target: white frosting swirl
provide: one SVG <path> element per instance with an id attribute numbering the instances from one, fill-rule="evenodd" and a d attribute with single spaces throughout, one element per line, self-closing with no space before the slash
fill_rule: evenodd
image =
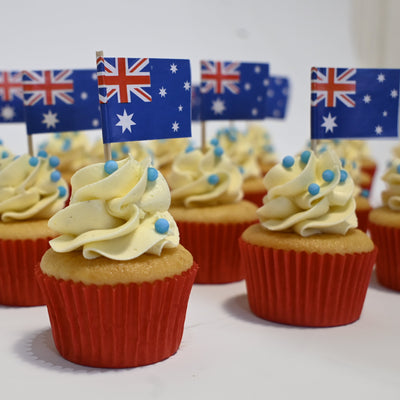
<path id="1" fill-rule="evenodd" d="M 156 169 L 166 165 L 172 163 L 176 156 L 182 152 L 189 144 L 190 140 L 187 138 L 176 138 L 172 139 L 168 139 L 152 140 L 145 143 L 151 153 L 153 157 L 153 163 Z"/>
<path id="2" fill-rule="evenodd" d="M 64 206 L 68 193 L 68 187 L 66 183 L 50 164 L 48 158 L 38 157 L 33 157 L 37 163 L 30 164 L 30 155 L 26 154 L 16 158 L 10 156 L 0 160 L 0 209 L 1 221 L 8 222 L 16 220 L 37 219 L 47 219 Z"/>
<path id="3" fill-rule="evenodd" d="M 264 198 L 264 205 L 257 211 L 261 224 L 266 228 L 273 231 L 293 231 L 304 237 L 321 233 L 330 233 L 345 234 L 349 229 L 357 227 L 357 219 L 355 214 L 354 183 L 350 176 L 341 183 L 341 172 L 341 162 L 333 150 L 328 150 L 317 156 L 312 152 L 308 152 L 309 156 L 308 162 L 301 156 L 295 157 L 293 166 L 284 168 L 283 163 L 275 165 L 265 176 L 264 183 L 268 193 Z M 333 173 L 331 181 L 327 181 L 322 177 L 325 170 L 329 170 Z M 311 194 L 309 190 L 310 184 L 317 184 L 319 188 L 319 193 Z"/>
<path id="4" fill-rule="evenodd" d="M 179 245 L 179 232 L 174 220 L 167 210 L 170 205 L 170 194 L 168 186 L 162 175 L 157 172 L 155 180 L 148 179 L 148 171 L 150 164 L 150 158 L 139 162 L 130 155 L 125 159 L 117 162 L 119 168 L 108 176 L 104 169 L 104 163 L 93 164 L 83 168 L 76 172 L 72 178 L 72 194 L 70 205 L 53 216 L 49 221 L 49 227 L 62 234 L 50 242 L 53 249 L 58 252 L 67 252 L 83 248 L 83 256 L 89 260 L 101 256 L 117 260 L 128 260 L 133 259 L 145 253 L 160 255 L 163 248 L 171 248 Z M 169 229 L 164 233 L 158 233 L 155 227 L 156 221 L 162 218 L 169 222 Z"/>
<path id="5" fill-rule="evenodd" d="M 204 154 L 199 150 L 182 153 L 178 156 L 173 164 L 169 179 L 172 200 L 175 205 L 183 204 L 186 207 L 192 207 L 218 205 L 232 203 L 242 200 L 243 195 L 242 186 L 243 178 L 237 166 L 224 154 L 217 153 L 219 151 L 223 153 L 221 146 L 215 148 L 211 148 Z"/>
<path id="6" fill-rule="evenodd" d="M 400 157 L 390 162 L 387 169 L 381 179 L 386 183 L 387 189 L 382 192 L 382 201 L 384 205 L 395 211 L 400 211 Z"/>

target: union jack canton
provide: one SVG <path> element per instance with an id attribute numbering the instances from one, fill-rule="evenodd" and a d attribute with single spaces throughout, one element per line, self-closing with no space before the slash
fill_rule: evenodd
<path id="1" fill-rule="evenodd" d="M 0 71 L 0 123 L 4 123 L 23 122 L 24 120 L 23 96 L 22 81 L 22 71 Z"/>
<path id="2" fill-rule="evenodd" d="M 320 68 L 312 67 L 311 72 L 311 139 L 394 137 L 398 136 L 398 118 L 399 98 L 400 70 L 394 69 L 366 69 L 344 68 Z"/>
<path id="3" fill-rule="evenodd" d="M 201 83 L 200 87 L 201 95 L 201 120 L 217 120 L 264 119 L 265 115 L 265 107 L 266 89 L 268 85 L 269 65 L 264 63 L 255 63 L 212 61 L 203 61 L 201 63 Z"/>
<path id="4" fill-rule="evenodd" d="M 26 123 L 28 134 L 96 129 L 100 129 L 100 113 L 98 103 L 97 80 L 96 70 L 76 70 L 69 69 L 65 70 L 23 71 L 23 91 Z"/>
<path id="5" fill-rule="evenodd" d="M 183 137 L 191 136 L 191 77 L 189 60 L 175 59 L 129 58 L 111 58 L 97 57 L 98 90 L 101 112 L 104 143 Z"/>

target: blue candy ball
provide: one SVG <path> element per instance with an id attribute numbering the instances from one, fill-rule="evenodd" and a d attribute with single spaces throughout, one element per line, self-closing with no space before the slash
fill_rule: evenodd
<path id="1" fill-rule="evenodd" d="M 121 150 L 124 154 L 128 154 L 129 152 L 129 146 L 125 145 L 124 144 L 121 148 Z"/>
<path id="2" fill-rule="evenodd" d="M 224 151 L 222 147 L 218 146 L 216 147 L 215 147 L 214 151 L 214 155 L 218 157 L 221 157 L 223 155 Z"/>
<path id="3" fill-rule="evenodd" d="M 61 186 L 59 186 L 58 189 L 59 193 L 59 197 L 61 198 L 66 196 L 67 191 L 65 187 Z"/>
<path id="4" fill-rule="evenodd" d="M 3 159 L 8 157 L 9 155 L 10 154 L 6 151 L 3 151 L 2 153 L 2 157 Z"/>
<path id="5" fill-rule="evenodd" d="M 214 139 L 211 139 L 210 143 L 212 144 L 210 145 L 217 146 L 219 145 L 219 140 L 217 138 L 212 138 Z"/>
<path id="6" fill-rule="evenodd" d="M 213 174 L 208 177 L 208 183 L 212 185 L 217 185 L 219 182 L 219 176 L 215 174 Z"/>
<path id="7" fill-rule="evenodd" d="M 39 159 L 36 157 L 31 157 L 29 160 L 29 164 L 33 167 L 37 166 L 39 162 Z"/>
<path id="8" fill-rule="evenodd" d="M 158 176 L 158 172 L 157 169 L 153 168 L 154 167 L 149 167 L 147 173 L 147 177 L 149 179 L 147 180 L 151 182 L 156 180 Z"/>
<path id="9" fill-rule="evenodd" d="M 369 197 L 369 190 L 367 189 L 363 189 L 361 192 L 361 196 L 367 198 Z"/>
<path id="10" fill-rule="evenodd" d="M 305 151 L 303 151 L 300 157 L 302 163 L 307 164 L 311 155 L 311 152 L 307 150 Z"/>
<path id="11" fill-rule="evenodd" d="M 54 168 L 56 168 L 60 163 L 60 161 L 58 157 L 56 156 L 51 156 L 49 159 L 49 165 Z"/>
<path id="12" fill-rule="evenodd" d="M 71 140 L 68 138 L 64 140 L 62 147 L 62 151 L 66 151 L 70 150 L 71 146 Z"/>
<path id="13" fill-rule="evenodd" d="M 329 169 L 328 169 L 323 172 L 322 177 L 326 182 L 332 182 L 335 176 L 333 171 Z"/>
<path id="14" fill-rule="evenodd" d="M 308 187 L 308 192 L 313 196 L 318 194 L 320 190 L 320 186 L 319 185 L 315 183 L 311 183 Z"/>
<path id="15" fill-rule="evenodd" d="M 399 164 L 396 169 L 397 173 L 400 173 L 400 164 Z"/>
<path id="16" fill-rule="evenodd" d="M 158 233 L 163 234 L 167 233 L 169 229 L 169 223 L 166 219 L 162 218 L 159 218 L 155 223 L 155 228 Z"/>
<path id="17" fill-rule="evenodd" d="M 45 158 L 47 158 L 48 155 L 46 151 L 45 150 L 41 150 L 38 152 L 38 156 Z"/>
<path id="18" fill-rule="evenodd" d="M 118 169 L 118 165 L 116 161 L 112 160 L 110 160 L 106 162 L 104 166 L 104 171 L 109 175 L 116 171 Z"/>
<path id="19" fill-rule="evenodd" d="M 348 176 L 348 175 L 347 171 L 343 170 L 341 170 L 340 173 L 340 183 L 344 183 L 346 180 Z"/>
<path id="20" fill-rule="evenodd" d="M 185 149 L 185 153 L 189 153 L 195 150 L 196 149 L 192 146 L 190 145 Z"/>
<path id="21" fill-rule="evenodd" d="M 50 178 L 52 182 L 56 182 L 60 180 L 61 176 L 61 173 L 57 170 L 53 171 L 50 175 Z"/>
<path id="22" fill-rule="evenodd" d="M 285 168 L 289 168 L 293 166 L 295 162 L 294 158 L 291 156 L 285 156 L 283 160 L 282 159 L 282 164 Z"/>

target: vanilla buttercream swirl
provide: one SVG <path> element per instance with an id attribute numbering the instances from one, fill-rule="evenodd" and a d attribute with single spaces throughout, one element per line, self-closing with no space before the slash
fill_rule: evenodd
<path id="1" fill-rule="evenodd" d="M 243 178 L 237 166 L 224 154 L 222 147 L 215 147 L 208 150 L 205 154 L 200 151 L 195 149 L 191 151 L 182 153 L 178 156 L 172 166 L 171 172 L 169 176 L 169 181 L 171 188 L 171 197 L 174 205 L 183 205 L 187 207 L 211 206 L 232 203 L 239 201 L 243 198 L 242 184 Z"/>
<path id="2" fill-rule="evenodd" d="M 70 205 L 53 216 L 49 221 L 49 227 L 62 235 L 49 242 L 56 252 L 66 252 L 81 249 L 85 258 L 92 259 L 101 256 L 116 260 L 130 260 L 136 258 L 145 253 L 160 255 L 163 248 L 172 248 L 179 245 L 179 233 L 176 223 L 168 211 L 171 201 L 169 188 L 163 176 L 156 170 L 150 167 L 150 157 L 138 163 L 129 153 L 128 158 L 117 162 L 118 169 L 109 174 L 105 171 L 105 163 L 92 164 L 77 171 L 71 179 L 72 191 Z M 158 220 L 168 221 L 168 229 L 161 233 L 155 227 Z"/>
<path id="3" fill-rule="evenodd" d="M 188 138 L 176 138 L 172 139 L 168 139 L 152 140 L 147 142 L 146 145 L 153 157 L 153 163 L 155 168 L 159 168 L 166 165 L 172 163 L 176 156 L 182 152 L 188 146 L 190 142 Z"/>
<path id="4" fill-rule="evenodd" d="M 387 168 L 383 176 L 382 175 L 382 179 L 386 184 L 387 188 L 382 193 L 382 201 L 384 205 L 395 211 L 400 211 L 400 157 L 392 161 L 388 164 Z"/>
<path id="5" fill-rule="evenodd" d="M 321 233 L 328 233 L 345 234 L 348 230 L 357 226 L 357 219 L 355 213 L 354 186 L 353 180 L 341 167 L 340 160 L 332 150 L 328 150 L 317 156 L 312 152 L 307 151 L 288 162 L 275 165 L 264 177 L 264 184 L 268 193 L 263 199 L 264 205 L 256 211 L 262 225 L 267 229 L 274 231 L 282 231 L 295 232 L 304 237 Z"/>
<path id="6" fill-rule="evenodd" d="M 63 207 L 68 195 L 68 187 L 64 179 L 62 179 L 60 173 L 51 166 L 48 158 L 42 157 L 33 157 L 26 154 L 18 157 L 7 157 L 0 160 L 0 214 L 2 222 L 9 222 L 18 220 L 37 219 L 47 219 Z"/>

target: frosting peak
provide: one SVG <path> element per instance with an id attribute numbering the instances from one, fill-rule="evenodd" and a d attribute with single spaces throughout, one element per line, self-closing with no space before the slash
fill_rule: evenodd
<path id="1" fill-rule="evenodd" d="M 340 160 L 333 151 L 328 150 L 317 157 L 313 152 L 306 151 L 296 158 L 285 157 L 284 162 L 273 167 L 264 178 L 264 184 L 268 192 L 264 199 L 264 205 L 257 211 L 261 224 L 267 229 L 275 231 L 292 231 L 304 236 L 322 233 L 336 233 L 345 234 L 349 229 L 357 227 L 357 219 L 355 213 L 354 186 L 353 180 L 341 167 Z"/>
<path id="2" fill-rule="evenodd" d="M 62 234 L 50 242 L 53 249 L 58 252 L 67 252 L 82 248 L 84 258 L 90 259 L 102 256 L 117 260 L 127 260 L 135 258 L 144 253 L 148 253 L 160 255 L 163 248 L 176 247 L 179 243 L 179 233 L 175 222 L 167 210 L 170 205 L 170 194 L 168 186 L 163 176 L 150 167 L 150 158 L 137 162 L 130 154 L 129 157 L 116 163 L 118 168 L 110 174 L 105 173 L 104 163 L 93 164 L 78 170 L 71 179 L 72 191 L 70 205 L 53 216 L 49 221 L 49 227 Z"/>
<path id="3" fill-rule="evenodd" d="M 389 163 L 388 167 L 382 178 L 382 180 L 387 184 L 387 189 L 382 192 L 382 201 L 384 205 L 395 211 L 400 211 L 400 159 L 396 159 Z"/>

